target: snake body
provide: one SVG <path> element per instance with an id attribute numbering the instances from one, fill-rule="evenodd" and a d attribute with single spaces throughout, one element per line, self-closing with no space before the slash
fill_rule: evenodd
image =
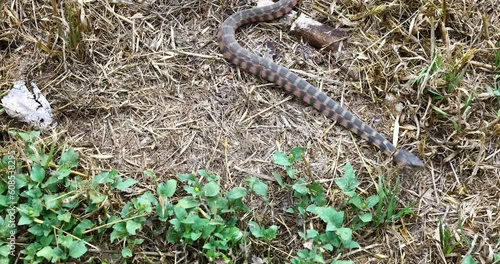
<path id="1" fill-rule="evenodd" d="M 423 162 L 416 156 L 411 153 L 404 150 L 399 150 L 382 135 L 348 111 L 324 93 L 285 67 L 279 65 L 266 58 L 260 57 L 246 50 L 236 41 L 235 34 L 237 28 L 245 24 L 273 20 L 283 16 L 291 11 L 293 7 L 297 4 L 298 0 L 282 0 L 271 5 L 244 10 L 233 14 L 224 21 L 219 28 L 218 37 L 218 43 L 223 55 L 225 59 L 242 69 L 278 85 L 282 87 L 288 92 L 293 94 L 339 124 L 361 137 L 380 149 L 385 154 L 392 157 L 396 164 L 404 166 L 420 167 L 424 166 Z"/>

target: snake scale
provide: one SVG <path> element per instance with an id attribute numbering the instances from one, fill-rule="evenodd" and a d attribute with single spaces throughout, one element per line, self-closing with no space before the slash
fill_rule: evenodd
<path id="1" fill-rule="evenodd" d="M 350 112 L 345 109 L 324 93 L 285 67 L 279 65 L 266 58 L 260 57 L 246 50 L 236 41 L 235 34 L 237 28 L 245 24 L 273 20 L 283 16 L 292 10 L 293 7 L 297 4 L 298 0 L 282 0 L 271 5 L 244 10 L 236 13 L 227 18 L 220 26 L 218 34 L 218 44 L 225 59 L 242 69 L 278 85 L 282 87 L 288 92 L 293 94 L 339 124 L 361 137 L 380 149 L 384 153 L 389 156 L 392 156 L 395 163 L 402 166 L 420 167 L 424 166 L 423 162 L 416 156 L 409 152 L 399 149 L 399 150 L 383 136 Z"/>

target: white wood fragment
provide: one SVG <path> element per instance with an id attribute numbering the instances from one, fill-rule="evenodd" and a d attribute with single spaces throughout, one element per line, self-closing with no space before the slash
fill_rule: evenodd
<path id="1" fill-rule="evenodd" d="M 47 129 L 53 123 L 53 114 L 49 103 L 38 88 L 35 83 L 31 83 L 33 92 L 27 88 L 23 79 L 15 82 L 13 87 L 8 94 L 3 97 L 1 101 L 6 113 L 10 116 L 23 122 L 33 125 L 35 129 Z"/>
<path id="2" fill-rule="evenodd" d="M 275 3 L 271 0 L 261 0 L 257 2 L 256 6 L 259 7 L 264 6 L 268 6 L 273 4 Z"/>
<path id="3" fill-rule="evenodd" d="M 294 22 L 290 30 L 293 31 L 297 30 L 296 29 L 296 27 L 303 28 L 309 28 L 315 26 L 323 26 L 323 24 L 311 18 L 304 14 L 302 14 L 298 16 L 298 17 Z"/>

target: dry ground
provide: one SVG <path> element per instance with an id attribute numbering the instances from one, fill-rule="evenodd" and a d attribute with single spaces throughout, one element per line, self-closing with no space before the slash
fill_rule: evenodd
<path id="1" fill-rule="evenodd" d="M 294 70 L 330 95 L 390 139 L 395 135 L 398 145 L 421 156 L 427 166 L 423 171 L 399 170 L 381 152 L 275 86 L 239 70 L 222 59 L 215 38 L 219 24 L 233 12 L 253 7 L 252 1 L 221 0 L 119 1 L 79 1 L 50 4 L 57 1 L 3 0 L 0 7 L 0 92 L 8 91 L 15 80 L 25 78 L 35 81 L 54 107 L 58 124 L 55 130 L 59 144 L 75 146 L 83 158 L 82 167 L 94 174 L 101 169 L 117 168 L 123 175 L 140 180 L 140 188 L 154 189 L 153 183 L 141 173 L 146 169 L 152 169 L 165 181 L 180 173 L 206 169 L 221 176 L 224 190 L 236 186 L 248 175 L 269 176 L 275 169 L 270 156 L 277 150 L 288 151 L 295 146 L 304 146 L 314 179 L 322 181 L 333 204 L 338 200 L 332 180 L 342 175 L 345 162 L 351 162 L 367 194 L 373 194 L 377 177 L 382 174 L 402 180 L 401 203 L 406 205 L 414 201 L 416 213 L 399 224 L 354 235 L 364 249 L 348 253 L 345 257 L 360 263 L 458 263 L 465 254 L 471 254 L 482 263 L 487 263 L 492 253 L 500 251 L 500 155 L 499 98 L 487 94 L 487 86 L 493 86 L 495 75 L 494 58 L 500 44 L 500 3 L 496 0 L 476 1 L 472 0 L 448 1 L 446 10 L 437 0 L 387 1 L 307 0 L 297 9 L 333 27 L 347 29 L 351 33 L 340 52 L 331 54 L 320 51 L 288 33 L 289 29 L 278 22 L 247 26 L 238 32 L 238 38 L 246 47 L 261 55 L 272 54 L 275 61 Z M 454 234 L 460 233 L 471 243 L 458 247 L 451 256 L 444 257 L 436 238 L 439 219 L 443 220 Z M 288 198 L 281 196 L 275 183 L 269 181 L 271 202 L 277 207 L 264 211 L 258 203 L 252 206 L 254 217 L 261 219 L 272 215 L 283 218 L 292 227 L 295 223 L 279 209 Z M 465 68 L 465 75 L 452 92 L 444 88 L 447 84 L 443 72 L 420 74 L 433 63 L 433 52 L 443 59 L 443 66 L 456 73 Z M 291 248 L 302 248 L 301 244 L 284 231 L 273 244 L 276 264 L 285 261 Z M 145 251 L 175 251 L 182 256 L 184 249 L 170 245 L 161 236 L 145 244 Z M 23 127 L 19 123 L 2 115 L 3 130 Z M 443 100 L 435 100 L 429 90 L 440 91 Z M 250 255 L 263 255 L 256 246 Z M 468 97 L 472 100 L 470 107 L 463 110 Z M 281 224 L 273 219 L 267 219 L 268 223 Z M 398 118 L 400 126 L 396 131 L 394 125 Z M 139 252 L 136 262 L 143 262 Z M 449 116 L 438 113 L 439 108 Z M 420 77 L 418 84 L 411 82 Z"/>

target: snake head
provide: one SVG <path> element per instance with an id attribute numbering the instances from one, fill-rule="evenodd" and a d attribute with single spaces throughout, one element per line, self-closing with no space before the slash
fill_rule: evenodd
<path id="1" fill-rule="evenodd" d="M 399 165 L 403 166 L 414 167 L 422 168 L 424 167 L 424 163 L 416 156 L 411 153 L 404 150 L 397 150 L 393 158 L 394 162 Z"/>

